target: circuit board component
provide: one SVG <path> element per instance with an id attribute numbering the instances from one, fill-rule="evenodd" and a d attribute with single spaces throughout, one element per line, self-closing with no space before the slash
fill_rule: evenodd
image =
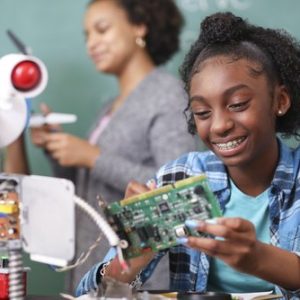
<path id="1" fill-rule="evenodd" d="M 185 237 L 191 235 L 198 236 L 202 234 L 197 231 L 190 229 L 184 225 L 185 219 L 190 219 L 203 220 L 221 216 L 219 204 L 210 190 L 205 175 L 191 177 L 140 195 L 125 199 L 119 202 L 115 202 L 108 205 L 103 209 L 108 221 L 120 238 L 126 240 L 129 245 L 124 251 L 125 258 L 130 258 L 138 256 L 150 249 L 157 251 L 169 248 L 176 245 L 176 238 Z"/>
<path id="2" fill-rule="evenodd" d="M 20 212 L 19 205 L 20 205 L 19 198 L 17 190 L 17 182 L 14 180 L 0 180 L 0 242 L 5 242 L 9 240 L 18 239 L 20 238 L 20 225 L 19 210 Z"/>

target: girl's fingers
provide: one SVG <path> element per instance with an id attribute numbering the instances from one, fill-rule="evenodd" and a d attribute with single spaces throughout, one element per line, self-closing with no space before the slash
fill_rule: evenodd
<path id="1" fill-rule="evenodd" d="M 235 251 L 236 247 L 232 242 L 230 243 L 224 240 L 213 239 L 213 238 L 190 237 L 189 236 L 187 245 L 191 247 L 199 250 L 204 252 L 209 255 L 213 256 L 226 255 L 232 255 Z"/>
<path id="2" fill-rule="evenodd" d="M 125 194 L 125 198 L 126 198 L 139 194 L 149 191 L 151 189 L 145 185 L 133 180 L 132 182 L 131 180 L 127 186 Z"/>
<path id="3" fill-rule="evenodd" d="M 240 218 L 218 218 L 214 219 L 209 219 L 204 221 L 192 220 L 186 220 L 185 225 L 191 229 L 195 229 L 199 231 L 204 232 L 218 236 L 230 237 L 234 233 L 256 232 L 254 226 L 251 222 L 244 220 Z"/>
<path id="4" fill-rule="evenodd" d="M 239 232 L 246 232 L 254 230 L 254 226 L 251 222 L 241 218 L 218 218 L 218 224 L 223 225 L 232 229 Z"/>
<path id="5" fill-rule="evenodd" d="M 247 245 L 252 241 L 256 239 L 255 230 L 250 229 L 255 226 L 253 226 L 249 221 L 250 225 L 244 225 L 240 227 L 236 228 L 236 222 L 234 219 L 232 223 L 234 229 L 233 229 L 227 225 L 229 224 L 222 221 L 226 218 L 222 219 L 217 219 L 213 221 L 209 220 L 207 221 L 203 221 L 187 220 L 185 223 L 186 226 L 200 232 L 208 234 L 217 238 L 220 238 L 234 244 Z M 197 239 L 199 237 L 194 237 Z M 239 220 L 237 223 L 239 224 Z"/>

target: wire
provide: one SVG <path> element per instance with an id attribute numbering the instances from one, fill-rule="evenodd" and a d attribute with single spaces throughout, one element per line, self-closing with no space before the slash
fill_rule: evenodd
<path id="1" fill-rule="evenodd" d="M 85 201 L 79 197 L 75 195 L 75 204 L 77 205 L 89 215 L 98 226 L 99 228 L 103 233 L 105 235 L 111 246 L 115 246 L 114 247 L 119 245 L 120 240 L 119 238 L 111 227 L 101 215 L 92 207 Z"/>
<path id="2" fill-rule="evenodd" d="M 65 267 L 59 268 L 55 268 L 55 271 L 58 272 L 63 272 L 68 271 L 84 263 L 88 258 L 92 252 L 100 243 L 100 241 L 102 237 L 102 233 L 101 233 L 94 243 L 90 246 L 86 252 L 82 252 L 79 257 L 74 264 L 69 265 Z"/>
<path id="3" fill-rule="evenodd" d="M 124 272 L 129 272 L 129 267 L 124 258 L 121 246 L 122 242 L 116 234 L 111 227 L 101 215 L 92 207 L 85 201 L 79 197 L 75 195 L 75 203 L 90 216 L 93 220 L 98 226 L 108 240 L 111 246 L 113 246 L 116 250 L 118 259 L 121 267 Z M 81 254 L 74 264 L 61 268 L 54 269 L 58 272 L 62 272 L 67 271 L 76 267 L 80 265 L 87 260 L 91 253 L 99 244 L 102 237 L 102 233 L 93 244 L 89 248 L 86 252 L 81 253 Z"/>
<path id="4" fill-rule="evenodd" d="M 121 247 L 117 246 L 116 248 L 117 252 L 117 256 L 122 269 L 124 272 L 128 273 L 130 268 L 129 267 L 124 258 L 123 255 Z"/>

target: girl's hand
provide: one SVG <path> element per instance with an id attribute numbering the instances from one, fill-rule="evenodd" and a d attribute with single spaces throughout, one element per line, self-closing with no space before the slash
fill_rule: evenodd
<path id="1" fill-rule="evenodd" d="M 219 218 L 214 220 L 217 222 L 206 222 L 202 221 L 192 222 L 187 221 L 185 225 L 192 227 L 197 228 L 199 232 L 207 233 L 216 237 L 216 239 L 203 237 L 188 237 L 187 245 L 200 251 L 202 251 L 211 256 L 213 256 L 222 260 L 236 270 L 247 273 L 251 273 L 256 267 L 258 260 L 260 246 L 263 244 L 256 239 L 256 234 L 254 225 L 250 222 L 244 219 L 238 218 Z"/>
<path id="2" fill-rule="evenodd" d="M 121 266 L 117 258 L 114 259 L 107 269 L 107 274 L 108 276 L 120 281 L 129 283 L 133 281 L 135 277 L 154 257 L 155 253 L 149 248 L 148 251 L 144 252 L 143 255 L 133 258 L 129 260 L 130 269 L 128 273 L 125 272 L 121 272 Z M 136 181 L 130 181 L 127 186 L 125 194 L 125 198 L 127 198 L 153 190 L 156 186 L 154 182 L 152 181 L 147 185 L 140 183 Z"/>
<path id="3" fill-rule="evenodd" d="M 126 188 L 125 194 L 125 198 L 127 198 L 140 194 L 147 192 L 156 188 L 156 185 L 154 181 L 151 181 L 148 185 L 140 183 L 136 181 L 133 180 L 129 182 Z"/>
<path id="4" fill-rule="evenodd" d="M 49 152 L 52 157 L 62 166 L 68 166 L 93 168 L 98 157 L 100 153 L 100 149 L 96 146 L 92 145 L 87 141 L 72 135 L 64 133 L 49 133 L 45 136 L 46 142 L 45 149 Z"/>
<path id="5" fill-rule="evenodd" d="M 134 280 L 135 280 L 137 274 L 144 268 L 145 268 L 154 257 L 155 253 L 150 250 L 149 250 L 142 255 L 131 259 L 129 261 L 130 268 L 128 272 L 122 272 L 122 268 L 117 258 L 114 258 L 114 259 L 107 269 L 106 275 L 119 281 L 123 282 L 130 283 Z"/>

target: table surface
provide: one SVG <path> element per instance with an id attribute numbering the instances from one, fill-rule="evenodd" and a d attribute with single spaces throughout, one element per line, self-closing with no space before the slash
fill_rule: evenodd
<path id="1" fill-rule="evenodd" d="M 42 296 L 36 295 L 32 295 L 30 296 L 26 296 L 25 300 L 39 300 L 37 299 L 46 300 L 63 300 L 64 298 L 57 296 Z"/>

